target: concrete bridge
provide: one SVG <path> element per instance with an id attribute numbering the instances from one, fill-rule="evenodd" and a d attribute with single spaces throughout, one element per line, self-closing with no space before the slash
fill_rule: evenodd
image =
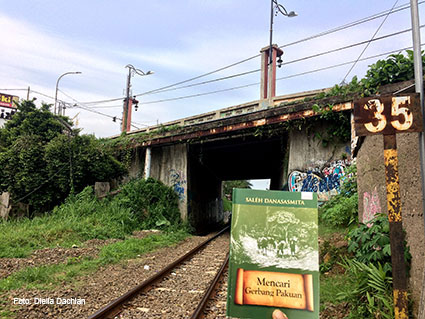
<path id="1" fill-rule="evenodd" d="M 368 136 L 359 140 L 354 134 L 345 142 L 325 146 L 314 136 L 326 132 L 328 123 L 324 120 L 314 121 L 307 125 L 301 125 L 320 115 L 314 111 L 316 103 L 323 106 L 333 105 L 332 111 L 350 117 L 353 109 L 353 97 L 313 99 L 326 90 L 317 90 L 303 93 L 264 99 L 199 115 L 128 133 L 132 153 L 130 176 L 150 176 L 172 186 L 179 196 L 181 217 L 189 222 L 201 233 L 220 223 L 223 218 L 222 203 L 222 182 L 227 180 L 244 179 L 271 179 L 270 190 L 288 189 L 292 191 L 316 191 L 322 200 L 338 192 L 339 179 L 354 155 L 356 159 L 359 203 L 359 221 L 367 222 L 377 214 L 387 212 L 383 143 L 383 136 Z M 419 144 L 418 133 L 398 134 L 400 188 L 402 196 L 403 226 L 412 257 L 409 283 L 414 301 L 418 305 L 424 271 L 425 252 L 423 248 L 425 243 L 419 156 Z M 407 93 L 412 91 L 411 81 L 380 88 L 380 94 L 399 92 Z M 350 130 L 352 124 L 346 124 Z"/>
<path id="2" fill-rule="evenodd" d="M 222 203 L 222 182 L 227 180 L 250 179 L 271 179 L 269 190 L 289 189 L 294 190 L 318 191 L 322 199 L 326 199 L 333 193 L 337 193 L 338 178 L 343 175 L 345 164 L 351 160 L 351 140 L 323 147 L 321 140 L 316 138 L 316 133 L 322 134 L 327 128 L 325 122 L 315 122 L 309 131 L 305 131 L 305 126 L 290 128 L 290 123 L 300 123 L 318 115 L 312 110 L 312 105 L 333 105 L 332 111 L 350 113 L 353 106 L 349 99 L 328 98 L 319 100 L 312 98 L 327 90 L 316 90 L 297 94 L 275 97 L 270 100 L 260 100 L 174 121 L 128 133 L 133 150 L 130 176 L 140 176 L 143 171 L 145 177 L 152 177 L 172 186 L 179 196 L 182 219 L 189 220 L 198 231 L 202 231 L 220 222 L 223 218 Z M 325 178 L 333 170 L 338 170 L 337 174 L 331 174 L 333 180 Z M 349 120 L 345 125 L 350 130 Z"/>

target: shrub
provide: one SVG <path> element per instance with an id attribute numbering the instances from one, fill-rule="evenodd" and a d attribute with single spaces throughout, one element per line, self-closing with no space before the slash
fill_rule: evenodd
<path id="1" fill-rule="evenodd" d="M 341 186 L 340 194 L 333 197 L 319 209 L 319 217 L 321 222 L 328 225 L 336 227 L 347 226 L 353 223 L 356 219 L 358 214 L 358 210 L 357 177 L 357 172 L 356 165 L 353 164 L 347 169 L 345 177 Z"/>
<path id="2" fill-rule="evenodd" d="M 351 230 L 348 235 L 349 239 L 348 251 L 353 253 L 356 260 L 365 263 L 380 263 L 385 271 L 391 273 L 392 269 L 391 262 L 391 253 L 389 231 L 389 222 L 387 216 L 384 214 L 380 214 L 371 221 L 372 226 L 370 227 L 364 224 L 361 224 L 357 227 Z M 408 266 L 411 258 L 411 256 L 405 241 L 405 260 Z"/>
<path id="3" fill-rule="evenodd" d="M 163 183 L 152 178 L 145 179 L 135 179 L 126 184 L 123 188 L 121 192 L 117 197 L 122 206 L 130 209 L 135 216 L 141 221 L 144 228 L 153 228 L 151 227 L 162 228 L 172 225 L 179 224 L 181 220 L 178 204 L 178 197 L 172 188 L 165 185 Z"/>

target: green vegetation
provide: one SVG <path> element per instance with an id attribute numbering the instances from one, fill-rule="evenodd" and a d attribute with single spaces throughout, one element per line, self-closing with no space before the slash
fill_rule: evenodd
<path id="1" fill-rule="evenodd" d="M 414 78 L 413 55 L 413 51 L 406 49 L 406 55 L 402 54 L 393 54 L 384 60 L 379 60 L 374 64 L 370 65 L 365 77 L 360 80 L 355 76 L 348 84 L 336 85 L 326 92 L 320 93 L 313 97 L 309 97 L 301 101 L 284 102 L 279 106 L 286 106 L 289 108 L 296 104 L 300 104 L 309 102 L 312 103 L 312 108 L 319 116 L 308 118 L 304 118 L 287 122 L 282 124 L 286 130 L 304 130 L 320 141 L 324 147 L 342 142 L 346 142 L 350 140 L 351 133 L 350 112 L 332 112 L 333 104 L 332 100 L 338 99 L 347 100 L 361 97 L 372 96 L 379 93 L 380 87 L 384 85 L 410 80 Z M 326 132 L 322 133 L 315 131 L 318 123 L 326 123 Z M 422 58 L 425 73 L 425 56 L 423 53 Z"/>
<path id="2" fill-rule="evenodd" d="M 385 318 L 389 319 L 394 317 L 393 310 L 392 282 L 389 231 L 389 223 L 386 215 L 380 215 L 366 225 L 354 223 L 357 219 L 357 192 L 355 182 L 355 168 L 353 168 L 352 177 L 347 179 L 342 187 L 340 195 L 334 197 L 320 209 L 321 235 L 331 238 L 333 230 L 342 227 L 346 229 L 342 233 L 349 239 L 346 251 L 342 252 L 331 245 L 329 240 L 325 239 L 325 243 L 321 245 L 322 251 L 320 270 L 325 274 L 321 277 L 323 309 L 328 303 L 334 307 L 348 310 L 347 318 Z M 390 55 L 386 60 L 380 60 L 370 67 L 365 77 L 359 81 L 356 77 L 347 85 L 337 85 L 328 92 L 320 94 L 312 100 L 317 100 L 329 97 L 351 98 L 356 97 L 371 96 L 378 93 L 381 86 L 388 84 L 409 80 L 414 78 L 412 51 L 407 51 L 407 55 L 399 54 Z M 323 114 L 323 110 L 331 110 L 331 105 L 320 106 L 316 104 L 315 111 Z M 409 247 L 405 247 L 405 258 L 408 265 L 410 260 Z M 332 274 L 334 268 L 343 266 L 344 273 Z M 425 67 L 425 56 L 422 57 Z"/>
<path id="3" fill-rule="evenodd" d="M 247 180 L 232 180 L 230 181 L 224 181 L 223 184 L 223 195 L 222 199 L 223 203 L 223 211 L 232 211 L 232 198 L 233 188 L 251 188 L 252 184 Z"/>
<path id="4" fill-rule="evenodd" d="M 12 220 L 0 223 L 0 257 L 27 257 L 33 250 L 48 247 L 53 247 L 57 246 L 70 247 L 73 245 L 78 245 L 87 240 L 95 238 L 103 239 L 110 238 L 123 238 L 136 229 L 138 229 L 139 223 L 129 209 L 122 208 L 119 203 L 111 200 L 100 201 L 95 198 L 91 187 L 88 187 L 79 194 L 68 198 L 64 204 L 54 209 L 51 213 L 31 219 L 26 218 L 17 220 Z"/>
<path id="5" fill-rule="evenodd" d="M 389 226 L 387 216 L 383 215 L 378 216 L 367 225 L 354 223 L 357 219 L 357 197 L 356 168 L 354 164 L 348 171 L 348 176 L 343 183 L 340 194 L 334 197 L 319 209 L 320 231 L 323 241 L 321 248 L 321 261 L 320 268 L 321 274 L 322 310 L 328 305 L 347 307 L 347 318 L 393 318 L 391 263 L 389 237 Z M 334 231 L 348 238 L 348 243 L 337 247 L 333 241 Z M 405 258 L 409 259 L 408 251 Z"/>
<path id="6" fill-rule="evenodd" d="M 231 201 L 225 197 L 222 198 L 223 204 L 223 211 L 231 212 L 232 210 L 232 201 Z"/>
<path id="7" fill-rule="evenodd" d="M 141 179 L 136 179 L 131 181 L 123 187 L 121 192 L 116 199 L 120 202 L 122 206 L 131 210 L 133 214 L 141 222 L 142 228 L 162 227 L 167 227 L 171 225 L 176 225 L 180 223 L 180 212 L 178 206 L 178 196 L 173 189 L 152 178 L 148 178 L 147 180 Z"/>
<path id="8" fill-rule="evenodd" d="M 0 257 L 26 257 L 35 249 L 60 246 L 69 247 L 83 245 L 85 241 L 96 238 L 100 239 L 117 238 L 123 240 L 102 247 L 97 258 L 87 257 L 82 258 L 76 257 L 68 258 L 67 263 L 25 268 L 0 281 L 0 290 L 7 290 L 25 288 L 50 289 L 71 281 L 78 276 L 92 273 L 102 266 L 137 257 L 155 249 L 172 245 L 189 236 L 188 227 L 181 222 L 178 207 L 177 196 L 171 188 L 153 179 L 133 180 L 124 186 L 120 194 L 114 197 L 101 200 L 95 198 L 92 187 L 86 187 L 81 193 L 71 196 L 61 205 L 55 208 L 51 213 L 31 219 L 13 220 L 0 223 Z M 152 227 L 163 229 L 161 233 L 148 236 L 142 239 L 130 237 L 134 230 Z"/>
<path id="9" fill-rule="evenodd" d="M 231 198 L 233 190 L 233 188 L 251 188 L 252 186 L 252 184 L 247 180 L 234 180 L 230 181 L 224 181 L 223 184 L 223 194 Z"/>
<path id="10" fill-rule="evenodd" d="M 158 128 L 149 131 L 136 133 L 129 135 L 124 132 L 118 137 L 111 139 L 103 139 L 102 141 L 105 146 L 110 148 L 114 151 L 118 151 L 118 153 L 123 150 L 130 149 L 133 145 L 140 144 L 147 141 L 154 136 L 171 132 L 177 131 L 182 127 L 178 124 L 167 126 L 161 124 Z"/>
<path id="11" fill-rule="evenodd" d="M 71 124 L 68 118 L 54 115 L 49 111 L 49 105 L 43 104 L 41 108 L 37 109 L 33 101 L 25 101 L 17 105 L 19 111 L 14 116 L 0 131 L 0 164 L 2 168 L 0 172 L 0 192 L 7 191 L 11 193 L 11 198 L 15 203 L 22 202 L 30 205 L 30 214 L 48 211 L 60 203 L 70 194 L 81 191 L 86 185 L 92 185 L 97 181 L 108 181 L 122 176 L 126 171 L 122 165 L 102 145 L 94 136 L 84 135 L 78 135 L 78 130 L 72 130 Z"/>
<path id="12" fill-rule="evenodd" d="M 379 263 L 382 267 L 384 271 L 391 275 L 392 274 L 390 241 L 389 228 L 389 224 L 388 217 L 384 214 L 376 216 L 368 225 L 362 224 L 350 231 L 348 235 L 349 239 L 348 251 L 354 254 L 354 258 L 359 262 L 367 264 L 372 263 L 376 264 Z M 410 265 L 411 256 L 405 240 L 404 244 L 405 246 L 405 260 L 407 265 Z"/>
<path id="13" fill-rule="evenodd" d="M 333 197 L 319 209 L 319 215 L 320 221 L 329 226 L 338 227 L 348 226 L 352 224 L 357 220 L 358 210 L 357 177 L 357 170 L 356 165 L 351 165 L 347 170 L 345 180 L 342 185 L 340 194 Z"/>
<path id="14" fill-rule="evenodd" d="M 51 213 L 31 219 L 10 220 L 0 223 L 0 257 L 26 257 L 35 249 L 58 246 L 69 247 L 80 244 L 87 240 L 95 238 L 101 239 L 114 238 L 123 239 L 135 230 L 154 227 L 160 229 L 184 227 L 180 220 L 180 216 L 178 208 L 177 196 L 172 189 L 153 179 L 146 180 L 135 180 L 124 186 L 122 193 L 115 197 L 99 200 L 94 196 L 92 187 L 87 187 L 80 193 L 67 199 L 64 204 L 55 208 Z"/>
<path id="15" fill-rule="evenodd" d="M 393 309 L 392 278 L 388 272 L 384 270 L 380 263 L 375 264 L 371 263 L 366 264 L 355 260 L 349 260 L 347 259 L 344 264 L 345 269 L 347 270 L 346 275 L 348 282 L 347 286 L 351 289 L 344 288 L 337 295 L 337 300 L 342 300 L 350 304 L 350 313 L 347 318 L 383 318 L 390 319 L 394 318 Z"/>
<path id="16" fill-rule="evenodd" d="M 126 259 L 134 258 L 158 248 L 171 246 L 184 239 L 190 235 L 184 229 L 172 232 L 166 232 L 149 236 L 141 239 L 135 238 L 131 238 L 105 246 L 101 250 L 97 259 L 85 258 L 81 259 L 77 258 L 69 258 L 67 263 L 41 266 L 37 267 L 29 267 L 17 272 L 6 278 L 0 280 L 0 291 L 16 289 L 22 288 L 29 289 L 35 288 L 44 290 L 51 289 L 72 281 L 76 277 L 86 275 L 92 273 L 101 267 L 109 264 L 116 263 Z"/>

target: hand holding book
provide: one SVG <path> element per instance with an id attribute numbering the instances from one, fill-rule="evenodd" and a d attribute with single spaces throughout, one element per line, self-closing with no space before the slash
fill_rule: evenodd
<path id="1" fill-rule="evenodd" d="M 272 319 L 288 319 L 288 318 L 283 312 L 278 309 L 274 310 L 274 311 L 272 315 Z"/>

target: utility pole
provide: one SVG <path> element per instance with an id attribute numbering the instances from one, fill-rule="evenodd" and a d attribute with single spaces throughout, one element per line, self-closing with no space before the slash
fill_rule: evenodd
<path id="1" fill-rule="evenodd" d="M 415 83 L 415 92 L 420 94 L 420 107 L 422 112 L 423 126 L 425 129 L 425 119 L 424 92 L 423 71 L 420 38 L 419 16 L 418 11 L 418 0 L 410 0 L 411 13 L 412 33 L 414 61 Z M 422 210 L 425 211 L 425 143 L 424 130 L 419 135 L 419 143 L 422 184 Z M 424 263 L 422 289 L 419 305 L 418 319 L 425 319 L 425 261 Z M 425 224 L 425 213 L 424 215 L 424 226 Z"/>
<path id="2" fill-rule="evenodd" d="M 121 132 L 128 132 L 130 131 L 131 123 L 131 118 L 132 104 L 137 102 L 134 98 L 130 100 L 130 95 L 131 95 L 130 91 L 131 87 L 131 77 L 135 74 L 137 74 L 141 76 L 150 75 L 154 73 L 153 71 L 147 71 L 146 73 L 143 71 L 134 67 L 133 65 L 129 64 L 125 66 L 125 67 L 129 69 L 128 75 L 127 77 L 126 94 L 126 98 L 124 99 L 123 110 L 123 118 Z"/>

